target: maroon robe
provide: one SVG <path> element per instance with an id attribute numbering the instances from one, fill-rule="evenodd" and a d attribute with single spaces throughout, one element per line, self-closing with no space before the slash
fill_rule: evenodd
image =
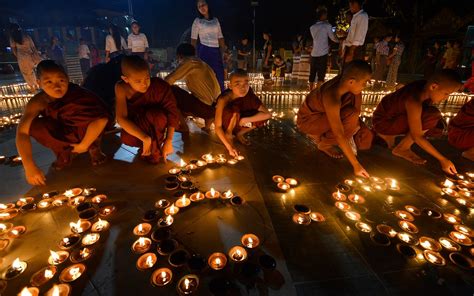
<path id="1" fill-rule="evenodd" d="M 66 165 L 71 161 L 72 144 L 79 144 L 83 138 L 90 123 L 98 119 L 103 118 L 111 119 L 111 115 L 106 106 L 99 97 L 90 91 L 83 88 L 75 84 L 70 83 L 67 91 L 63 98 L 57 99 L 46 98 L 51 101 L 41 113 L 42 116 L 34 119 L 31 124 L 29 134 L 41 144 L 51 149 L 57 157 L 56 165 L 59 167 Z M 88 149 L 99 149 L 100 143 L 98 138 Z M 41 92 L 37 96 L 48 96 L 45 92 Z"/>
<path id="2" fill-rule="evenodd" d="M 472 99 L 466 103 L 453 119 L 450 121 L 448 135 L 448 139 L 450 144 L 458 149 L 462 150 L 466 150 L 470 149 L 474 147 L 474 99 Z"/>
<path id="3" fill-rule="evenodd" d="M 146 159 L 153 163 L 157 163 L 161 156 L 161 147 L 164 141 L 167 127 L 177 128 L 179 125 L 179 115 L 175 98 L 169 84 L 163 80 L 155 77 L 151 79 L 150 85 L 148 89 L 145 93 L 138 93 L 131 98 L 127 100 L 127 107 L 128 119 L 134 123 L 145 133 L 152 138 L 151 156 Z M 122 142 L 127 145 L 142 148 L 143 144 L 141 140 L 131 135 L 123 129 L 121 135 Z"/>
<path id="4" fill-rule="evenodd" d="M 192 116 L 204 119 L 209 119 L 214 118 L 215 114 L 215 107 L 211 106 L 204 103 L 192 94 L 191 94 L 177 86 L 173 85 L 171 88 L 175 97 L 177 102 L 177 106 L 184 116 Z"/>
<path id="5" fill-rule="evenodd" d="M 237 98 L 229 102 L 224 108 L 222 116 L 222 127 L 224 131 L 228 130 L 231 121 L 234 115 L 236 118 L 236 124 L 231 133 L 236 134 L 243 128 L 238 124 L 241 118 L 249 117 L 253 116 L 259 112 L 258 110 L 263 104 L 261 100 L 257 97 L 251 88 L 250 88 L 246 96 L 244 97 Z M 264 125 L 268 120 L 264 120 L 251 123 L 253 127 L 260 127 Z M 222 93 L 220 97 L 221 97 L 229 93 L 232 90 L 227 90 Z"/>
<path id="6" fill-rule="evenodd" d="M 330 86 L 339 82 L 340 77 L 336 77 L 309 93 L 299 110 L 297 116 L 297 126 L 300 131 L 308 135 L 319 147 L 335 145 L 339 145 L 330 126 L 322 99 L 322 89 Z M 372 145 L 373 135 L 364 123 L 359 119 L 362 101 L 362 94 L 356 95 L 350 93 L 346 93 L 341 98 L 341 103 L 340 118 L 343 125 L 344 134 L 347 139 L 353 137 L 358 149 L 363 150 L 369 149 Z"/>
<path id="7" fill-rule="evenodd" d="M 426 80 L 419 80 L 408 84 L 400 89 L 384 97 L 378 105 L 373 115 L 373 127 L 376 132 L 383 135 L 403 135 L 409 132 L 408 118 L 405 103 L 408 98 L 413 98 L 420 95 L 424 88 L 426 83 Z M 441 113 L 436 107 L 430 105 L 431 100 L 423 101 L 421 119 L 423 131 L 428 131 L 431 135 L 439 134 L 436 127 L 441 119 L 442 118 Z"/>

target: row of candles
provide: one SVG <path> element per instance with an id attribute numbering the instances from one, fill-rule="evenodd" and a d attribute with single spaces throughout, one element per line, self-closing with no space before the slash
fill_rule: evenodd
<path id="1" fill-rule="evenodd" d="M 50 255 L 47 261 L 49 266 L 41 269 L 32 276 L 30 281 L 31 287 L 25 287 L 18 295 L 24 296 L 39 295 L 39 287 L 47 283 L 54 277 L 58 270 L 58 267 L 68 259 L 74 264 L 62 270 L 59 276 L 61 283 L 53 286 L 45 295 L 63 296 L 69 295 L 71 291 L 71 287 L 68 283 L 75 281 L 85 272 L 86 268 L 84 264 L 80 263 L 92 257 L 93 251 L 90 247 L 99 241 L 101 232 L 108 230 L 110 226 L 109 221 L 99 219 L 92 223 L 98 215 L 81 215 L 87 211 L 95 211 L 93 204 L 99 204 L 107 200 L 107 196 L 102 194 L 94 195 L 97 189 L 93 188 L 75 188 L 67 190 L 61 194 L 55 191 L 42 194 L 42 199 L 36 204 L 34 197 L 23 197 L 14 203 L 4 204 L 0 204 L 0 216 L 5 220 L 7 216 L 1 214 L 8 214 L 8 220 L 20 213 L 24 213 L 39 209 L 45 209 L 62 206 L 67 204 L 76 208 L 79 213 L 80 219 L 76 222 L 70 222 L 70 229 L 72 234 L 60 239 L 59 248 L 63 250 L 57 252 L 50 250 Z M 27 269 L 27 263 L 16 258 L 3 274 L 3 278 L 9 280 L 19 276 Z M 16 231 L 15 235 L 21 235 L 26 231 L 26 227 L 22 226 L 12 227 L 13 223 L 0 223 L 0 233 L 11 233 Z M 100 216 L 106 217 L 115 211 L 115 207 L 110 205 L 101 208 L 99 212 Z M 68 251 L 77 245 L 81 242 L 82 247 L 70 253 Z M 85 202 L 86 197 L 90 198 L 90 202 Z M 89 230 L 90 233 L 84 234 Z M 85 235 L 81 238 L 82 233 Z"/>

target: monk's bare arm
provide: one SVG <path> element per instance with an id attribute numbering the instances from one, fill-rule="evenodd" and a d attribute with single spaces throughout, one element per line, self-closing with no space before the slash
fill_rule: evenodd
<path id="1" fill-rule="evenodd" d="M 229 100 L 229 98 L 225 97 L 219 98 L 216 107 L 215 120 L 214 125 L 215 123 L 215 132 L 221 141 L 224 145 L 229 151 L 234 149 L 233 145 L 230 143 L 226 136 L 222 126 L 222 121 L 223 111 Z"/>
<path id="2" fill-rule="evenodd" d="M 267 120 L 267 119 L 271 118 L 271 114 L 268 110 L 264 105 L 261 105 L 258 110 L 258 111 L 259 112 L 254 115 L 249 117 L 245 117 L 241 119 L 241 125 L 244 125 L 245 123 L 249 123 Z"/>
<path id="3" fill-rule="evenodd" d="M 142 141 L 143 142 L 146 138 L 150 137 L 144 132 L 134 123 L 128 119 L 127 102 L 126 104 L 127 97 L 127 93 L 126 88 L 129 87 L 122 82 L 118 82 L 115 87 L 116 101 L 116 118 L 117 122 L 126 132 Z"/>
<path id="4" fill-rule="evenodd" d="M 93 121 L 89 124 L 86 130 L 86 132 L 83 138 L 79 144 L 76 146 L 80 146 L 77 149 L 75 146 L 75 150 L 76 150 L 80 153 L 85 152 L 89 149 L 90 145 L 97 139 L 104 129 L 108 121 L 108 120 L 105 116 L 104 118 L 100 118 Z M 76 145 L 71 145 L 74 146 Z"/>

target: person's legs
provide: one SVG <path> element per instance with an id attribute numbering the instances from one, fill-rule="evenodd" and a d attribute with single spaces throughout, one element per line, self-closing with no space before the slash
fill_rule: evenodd
<path id="1" fill-rule="evenodd" d="M 89 59 L 81 58 L 80 61 L 81 70 L 83 78 L 85 78 L 88 71 L 89 71 L 90 67 L 90 61 Z"/>
<path id="2" fill-rule="evenodd" d="M 324 83 L 327 69 L 327 65 L 328 57 L 327 55 L 319 57 L 318 57 L 316 69 L 317 73 L 317 80 L 318 82 L 316 87 L 318 87 Z"/>
<path id="3" fill-rule="evenodd" d="M 206 124 L 205 128 L 208 129 L 212 123 L 215 115 L 215 108 L 204 103 L 198 99 L 198 98 L 177 86 L 172 86 L 172 90 L 177 102 L 178 109 L 182 112 L 184 116 L 193 116 L 205 119 Z"/>
<path id="4" fill-rule="evenodd" d="M 224 84 L 224 66 L 222 56 L 220 52 L 219 48 L 211 48 L 200 44 L 198 52 L 198 57 L 208 64 L 214 71 L 222 91 L 225 89 Z"/>
<path id="5" fill-rule="evenodd" d="M 451 145 L 459 150 L 463 151 L 462 156 L 474 162 L 474 126 L 461 128 L 455 127 L 450 126 L 448 134 L 448 140 Z"/>
<path id="6" fill-rule="evenodd" d="M 317 71 L 317 57 L 311 57 L 311 64 L 310 69 L 309 84 L 310 82 L 309 89 L 310 91 L 314 89 L 315 87 L 315 82 Z"/>

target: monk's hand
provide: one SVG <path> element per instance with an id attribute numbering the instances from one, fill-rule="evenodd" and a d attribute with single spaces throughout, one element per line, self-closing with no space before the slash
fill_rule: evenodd
<path id="1" fill-rule="evenodd" d="M 25 168 L 25 173 L 27 181 L 30 185 L 38 186 L 42 185 L 46 185 L 46 179 L 41 169 L 39 169 L 36 165 L 28 169 Z"/>
<path id="2" fill-rule="evenodd" d="M 162 154 L 165 162 L 167 161 L 167 157 L 168 155 L 173 153 L 173 149 L 172 142 L 171 140 L 165 140 L 165 141 L 162 148 Z"/>
<path id="3" fill-rule="evenodd" d="M 450 175 L 457 174 L 457 171 L 454 165 L 450 160 L 446 159 L 442 159 L 441 161 L 440 159 L 440 164 L 443 171 Z"/>
<path id="4" fill-rule="evenodd" d="M 238 150 L 237 150 L 232 146 L 227 148 L 230 156 L 235 157 L 237 157 L 239 154 Z"/>
<path id="5" fill-rule="evenodd" d="M 354 167 L 354 174 L 357 176 L 365 178 L 369 178 L 370 176 L 368 172 L 359 164 L 355 166 Z"/>
<path id="6" fill-rule="evenodd" d="M 241 118 L 239 122 L 239 126 L 243 127 L 247 125 L 249 123 L 247 118 L 243 117 L 245 118 Z"/>
<path id="7" fill-rule="evenodd" d="M 77 144 L 73 144 L 69 145 L 73 148 L 72 152 L 75 153 L 79 154 L 87 152 L 89 147 L 86 146 L 81 143 Z"/>
<path id="8" fill-rule="evenodd" d="M 151 137 L 147 136 L 142 140 L 143 146 L 142 156 L 147 156 L 151 155 L 151 151 L 152 141 Z"/>

